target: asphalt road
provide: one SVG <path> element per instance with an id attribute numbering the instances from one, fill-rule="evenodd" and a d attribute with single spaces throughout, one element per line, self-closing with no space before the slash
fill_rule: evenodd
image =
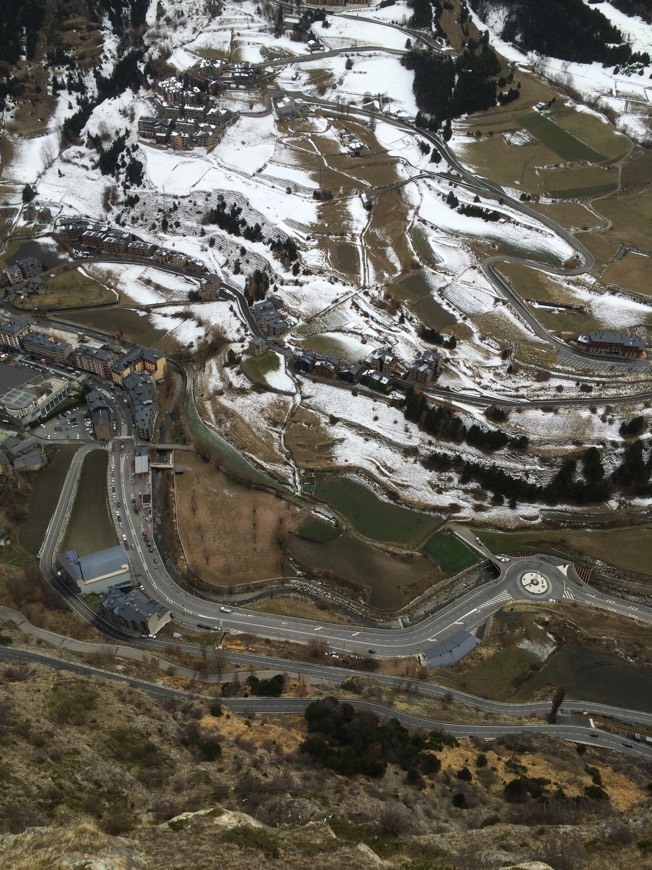
<path id="1" fill-rule="evenodd" d="M 621 736 L 578 725 L 553 725 L 543 724 L 531 725 L 499 724 L 495 725 L 455 724 L 421 717 L 395 710 L 386 706 L 370 702 L 347 698 L 346 701 L 356 708 L 370 710 L 383 717 L 396 719 L 407 727 L 440 730 L 459 738 L 474 736 L 489 740 L 512 734 L 532 734 L 552 736 L 556 738 L 612 750 L 652 761 L 652 747 L 625 739 Z M 95 676 L 124 683 L 146 692 L 155 699 L 201 698 L 205 701 L 205 697 L 93 667 L 88 665 L 65 661 L 46 654 L 0 646 L 0 659 L 28 664 L 34 663 L 72 672 L 82 676 Z M 274 715 L 287 714 L 301 714 L 314 699 L 277 698 L 269 699 L 252 697 L 245 699 L 220 699 L 221 705 L 242 715 L 249 716 L 260 714 Z"/>
<path id="2" fill-rule="evenodd" d="M 112 477 L 121 507 L 113 510 L 121 516 L 118 534 L 129 544 L 129 560 L 133 576 L 150 596 L 169 607 L 179 627 L 246 633 L 273 639 L 305 643 L 317 638 L 334 651 L 359 655 L 398 656 L 411 656 L 433 647 L 461 629 L 473 632 L 494 613 L 512 601 L 553 601 L 572 600 L 652 623 L 652 609 L 604 595 L 581 582 L 568 563 L 545 556 L 523 557 L 496 557 L 469 530 L 457 527 L 456 532 L 481 554 L 492 561 L 500 571 L 498 578 L 466 593 L 417 624 L 398 629 L 361 626 L 346 626 L 261 613 L 234 606 L 225 611 L 222 604 L 206 600 L 179 587 L 168 573 L 154 543 L 152 552 L 144 543 L 143 530 L 153 542 L 151 522 L 142 513 L 134 514 L 131 498 L 137 492 L 133 469 L 133 442 L 129 437 L 112 444 Z M 67 517 L 67 509 L 80 467 L 79 460 L 72 464 L 64 485 L 61 498 L 48 529 L 42 551 L 42 569 L 51 576 L 52 560 Z"/>

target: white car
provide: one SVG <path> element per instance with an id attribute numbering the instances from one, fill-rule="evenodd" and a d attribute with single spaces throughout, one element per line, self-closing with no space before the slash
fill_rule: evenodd
<path id="1" fill-rule="evenodd" d="M 230 613 L 232 612 L 231 609 L 225 606 L 221 606 L 220 609 L 220 611 L 226 613 Z"/>

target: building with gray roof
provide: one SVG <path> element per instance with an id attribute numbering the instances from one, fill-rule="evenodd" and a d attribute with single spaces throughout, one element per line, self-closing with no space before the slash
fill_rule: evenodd
<path id="1" fill-rule="evenodd" d="M 156 601 L 147 597 L 144 593 L 138 590 L 126 591 L 118 589 L 113 589 L 104 596 L 100 602 L 100 610 L 114 622 L 122 628 L 149 635 L 156 635 L 160 629 L 170 622 L 171 614 L 168 608 Z"/>
<path id="2" fill-rule="evenodd" d="M 31 331 L 31 326 L 29 322 L 19 317 L 5 318 L 0 319 L 0 344 L 6 347 L 18 350 L 22 347 L 21 340 Z"/>
<path id="3" fill-rule="evenodd" d="M 118 545 L 80 557 L 74 550 L 64 552 L 59 555 L 58 560 L 61 568 L 70 584 L 83 594 L 102 594 L 114 588 L 130 587 L 132 584 L 126 552 L 122 546 Z"/>

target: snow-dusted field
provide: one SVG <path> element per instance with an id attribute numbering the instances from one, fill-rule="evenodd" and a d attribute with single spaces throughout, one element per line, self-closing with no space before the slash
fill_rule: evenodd
<path id="1" fill-rule="evenodd" d="M 364 208 L 360 194 L 383 184 L 372 168 L 375 156 L 395 158 L 405 216 L 405 235 L 415 228 L 431 247 L 434 264 L 425 276 L 432 299 L 455 320 L 461 339 L 455 349 L 442 350 L 443 370 L 438 383 L 465 424 L 491 425 L 469 396 L 523 398 L 500 426 L 511 435 L 527 434 L 533 447 L 526 456 L 505 450 L 490 456 L 464 445 L 435 442 L 383 397 L 291 376 L 280 353 L 280 367 L 266 376 L 267 385 L 288 395 L 254 390 L 239 369 L 211 360 L 198 378 L 198 391 L 209 423 L 221 432 L 261 438 L 269 448 L 267 466 L 297 481 L 283 438 L 297 404 L 316 415 L 334 439 L 330 461 L 344 470 L 361 471 L 412 504 L 443 511 L 456 503 L 458 518 L 472 518 L 481 498 L 475 485 L 460 486 L 457 474 L 431 474 L 423 464 L 433 450 L 460 454 L 476 463 L 496 464 L 509 473 L 547 481 L 554 460 L 584 444 L 617 444 L 623 415 L 608 411 L 596 392 L 595 406 L 565 407 L 561 399 L 587 396 L 581 388 L 594 380 L 591 374 L 559 369 L 539 382 L 527 367 L 506 371 L 514 344 L 544 354 L 548 345 L 531 334 L 479 269 L 477 242 L 498 246 L 507 238 L 516 250 L 562 264 L 574 251 L 549 228 L 490 198 L 477 204 L 500 212 L 500 220 L 490 222 L 460 214 L 444 201 L 452 189 L 460 203 L 472 204 L 476 196 L 447 176 L 446 161 L 436 164 L 419 147 L 424 137 L 383 121 L 381 104 L 393 115 L 412 119 L 417 111 L 410 72 L 399 63 L 407 34 L 382 23 L 405 23 L 413 11 L 403 0 L 383 9 L 350 10 L 313 29 L 326 48 L 346 51 L 331 57 L 309 57 L 306 44 L 273 35 L 273 21 L 264 19 L 254 0 L 226 1 L 220 16 L 209 15 L 206 6 L 181 0 L 151 2 L 147 20 L 168 63 L 182 73 L 196 64 L 204 52 L 259 64 L 284 54 L 288 62 L 270 73 L 270 80 L 297 96 L 298 118 L 279 123 L 261 93 L 228 93 L 222 104 L 242 112 L 211 151 L 176 152 L 138 141 L 136 120 L 155 111 L 150 91 L 128 92 L 95 108 L 77 145 L 61 150 L 61 125 L 78 104 L 78 95 L 61 92 L 46 135 L 17 143 L 2 183 L 14 187 L 7 200 L 20 204 L 22 185 L 32 183 L 55 214 L 79 214 L 131 229 L 138 237 L 199 258 L 210 270 L 241 290 L 254 268 L 268 272 L 273 292 L 283 301 L 290 328 L 283 341 L 289 346 L 330 341 L 344 360 L 355 362 L 386 343 L 405 368 L 428 346 L 419 335 L 419 322 L 409 309 L 389 310 L 379 278 L 368 258 L 366 235 L 376 215 Z M 251 332 L 231 302 L 188 303 L 188 293 L 198 287 L 197 279 L 142 266 L 92 264 L 89 273 L 109 282 L 138 306 L 161 305 L 147 314 L 154 326 L 186 348 L 197 346 L 211 326 L 220 326 L 235 354 L 245 353 Z M 498 49 L 517 64 L 571 84 L 599 109 L 614 108 L 620 129 L 643 142 L 648 133 L 643 112 L 652 95 L 650 81 L 599 67 L 528 57 L 495 39 Z M 606 329 L 627 330 L 649 322 L 648 305 L 606 292 L 593 277 L 558 278 L 570 301 L 583 306 Z M 322 167 L 336 176 L 334 204 L 342 221 L 341 238 L 360 262 L 359 273 L 335 273 L 320 241 L 322 207 L 312 194 L 322 183 Z M 126 207 L 120 178 L 102 175 L 88 137 L 98 136 L 104 145 L 126 132 L 128 152 L 143 163 L 144 181 L 137 206 Z M 373 144 L 354 166 L 339 138 L 346 112 L 371 101 L 378 107 Z M 238 205 L 249 224 L 261 224 L 264 241 L 251 242 L 202 221 L 219 196 Z M 652 29 L 603 3 L 600 7 L 639 50 L 650 50 Z M 626 395 L 644 385 L 645 376 L 600 373 L 606 395 Z M 285 268 L 266 243 L 275 237 L 296 239 L 300 259 L 294 270 Z M 341 113 L 336 122 L 301 103 L 300 96 L 318 97 L 336 104 Z M 405 277 L 395 238 L 376 229 L 399 281 Z M 519 521 L 485 499 L 482 508 L 485 520 Z M 555 396 L 561 403 L 550 412 L 528 407 L 528 401 Z M 117 41 L 106 38 L 104 66 L 108 74 L 117 52 Z M 484 327 L 491 318 L 505 329 L 509 342 Z M 485 22 L 490 31 L 501 27 L 498 18 Z M 530 520 L 538 518 L 538 508 L 524 508 Z"/>

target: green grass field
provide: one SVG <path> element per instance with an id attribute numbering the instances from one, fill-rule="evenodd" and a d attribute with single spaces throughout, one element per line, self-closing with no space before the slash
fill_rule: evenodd
<path id="1" fill-rule="evenodd" d="M 441 521 L 439 517 L 429 515 L 405 508 L 383 500 L 365 485 L 349 478 L 329 476 L 318 479 L 315 489 L 315 498 L 331 506 L 350 522 L 360 534 L 371 539 L 408 547 L 418 546 L 425 536 L 436 528 Z"/>
<path id="2" fill-rule="evenodd" d="M 422 551 L 436 559 L 445 574 L 454 575 L 478 562 L 478 558 L 475 553 L 466 546 L 459 538 L 448 532 L 438 532 L 429 539 Z"/>
<path id="3" fill-rule="evenodd" d="M 245 374 L 254 382 L 264 385 L 267 383 L 266 376 L 269 373 L 280 369 L 280 359 L 278 355 L 269 350 L 259 357 L 253 356 L 247 356 L 243 358 L 241 366 Z"/>
<path id="4" fill-rule="evenodd" d="M 329 523 L 313 518 L 311 518 L 304 521 L 297 530 L 296 534 L 303 539 L 319 543 L 324 543 L 332 541 L 338 538 L 343 532 L 338 528 Z"/>
<path id="5" fill-rule="evenodd" d="M 553 189 L 547 190 L 546 193 L 551 197 L 561 199 L 580 199 L 591 198 L 611 193 L 616 192 L 618 187 L 616 182 L 584 187 Z"/>
<path id="6" fill-rule="evenodd" d="M 40 548 L 49 522 L 58 501 L 61 490 L 71 462 L 75 452 L 79 449 L 79 445 L 60 447 L 47 466 L 39 471 L 34 477 L 32 491 L 28 508 L 28 518 L 20 528 L 19 537 L 20 545 L 32 554 L 36 554 Z"/>
<path id="7" fill-rule="evenodd" d="M 446 668 L 437 670 L 437 680 L 447 685 L 464 690 L 476 695 L 500 701 L 511 698 L 516 687 L 515 683 L 527 672 L 531 665 L 538 661 L 536 656 L 527 650 L 516 647 L 507 647 L 498 651 L 493 655 L 473 666 L 453 671 Z"/>
<path id="8" fill-rule="evenodd" d="M 562 158 L 569 161 L 582 160 L 593 162 L 601 162 L 607 158 L 603 155 L 554 122 L 537 112 L 520 115 L 518 119 L 522 126 Z"/>
<path id="9" fill-rule="evenodd" d="M 108 495 L 104 495 L 107 491 L 107 477 L 108 455 L 105 451 L 97 450 L 88 454 L 83 463 L 77 493 L 62 546 L 62 550 L 75 549 L 79 555 L 85 555 L 91 552 L 117 545 L 116 531 L 109 510 Z M 122 505 L 118 510 L 123 513 L 129 510 L 128 505 Z"/>

